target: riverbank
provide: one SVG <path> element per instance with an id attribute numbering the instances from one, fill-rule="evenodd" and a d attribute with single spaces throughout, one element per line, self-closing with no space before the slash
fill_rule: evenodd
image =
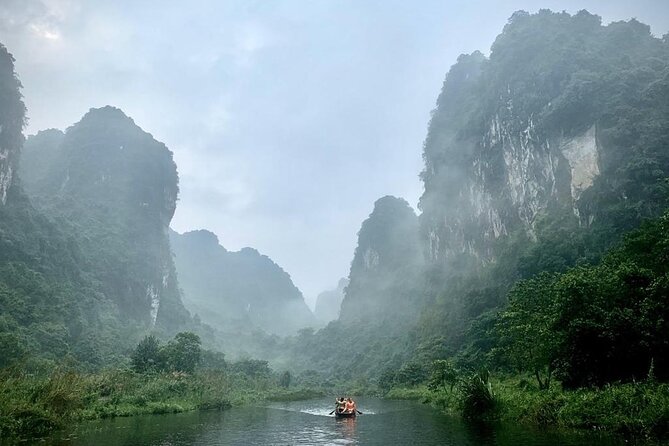
<path id="1" fill-rule="evenodd" d="M 252 376 L 220 370 L 197 372 L 193 374 L 176 373 L 139 374 L 129 370 L 112 370 L 88 374 L 58 370 L 48 375 L 35 376 L 25 373 L 13 373 L 6 370 L 0 377 L 0 437 L 36 437 L 83 420 L 150 414 L 176 413 L 197 410 L 219 410 L 269 400 L 285 401 L 320 396 L 320 392 L 304 388 L 285 388 L 278 385 L 273 376 Z"/>
<path id="2" fill-rule="evenodd" d="M 669 438 L 669 385 L 650 382 L 641 382 L 612 385 L 599 389 L 582 389 L 570 391 L 562 390 L 558 383 L 549 390 L 540 390 L 527 379 L 517 378 L 493 379 L 489 382 L 493 398 L 492 408 L 488 413 L 480 414 L 483 418 L 505 422 L 517 422 L 535 425 L 561 428 L 605 431 L 629 437 L 651 439 Z M 394 388 L 385 394 L 386 398 L 416 400 L 433 405 L 451 414 L 462 414 L 466 411 L 464 391 L 456 385 L 453 389 L 431 390 L 424 386 L 409 388 Z"/>

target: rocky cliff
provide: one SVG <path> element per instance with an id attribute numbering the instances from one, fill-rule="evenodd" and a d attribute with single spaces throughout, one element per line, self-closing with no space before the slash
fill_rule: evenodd
<path id="1" fill-rule="evenodd" d="M 647 194 L 669 175 L 669 166 L 661 141 L 667 138 L 657 125 L 666 121 L 666 106 L 656 93 L 666 94 L 668 43 L 652 36 L 648 27 L 634 20 L 602 26 L 600 18 L 583 11 L 573 15 L 543 10 L 536 14 L 515 13 L 493 45 L 489 59 L 478 52 L 460 57 L 447 76 L 430 123 L 424 149 L 425 168 L 422 174 L 425 190 L 420 202 L 423 233 L 431 260 L 442 264 L 462 253 L 485 262 L 495 259 L 498 241 L 520 231 L 534 240 L 538 221 L 567 210 L 581 227 L 616 224 L 620 231 L 632 228 L 641 218 L 656 214 L 661 200 L 658 194 Z M 648 205 L 638 209 L 631 205 L 642 201 Z"/>
<path id="2" fill-rule="evenodd" d="M 4 46 L 0 44 L 0 205 L 6 204 L 9 190 L 15 182 L 15 173 L 20 149 L 23 143 L 23 127 L 25 119 L 25 107 L 22 101 L 20 90 L 21 85 L 14 71 L 14 59 Z"/>

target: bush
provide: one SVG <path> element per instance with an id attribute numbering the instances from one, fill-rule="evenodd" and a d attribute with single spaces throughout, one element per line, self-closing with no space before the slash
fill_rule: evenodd
<path id="1" fill-rule="evenodd" d="M 468 419 L 489 419 L 494 417 L 497 406 L 497 400 L 493 392 L 489 377 L 488 371 L 481 371 L 461 381 L 460 386 L 462 410 L 463 416 Z"/>

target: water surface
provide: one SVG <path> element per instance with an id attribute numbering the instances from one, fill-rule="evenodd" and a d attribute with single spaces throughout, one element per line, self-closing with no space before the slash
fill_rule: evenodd
<path id="1" fill-rule="evenodd" d="M 264 406 L 234 408 L 224 411 L 193 412 L 181 414 L 142 416 L 84 423 L 73 433 L 60 433 L 40 442 L 46 445 L 86 445 L 109 446 L 123 445 L 172 446 L 254 445 L 408 445 L 479 446 L 483 445 L 526 446 L 599 446 L 624 443 L 592 434 L 545 431 L 518 426 L 489 426 L 466 423 L 458 418 L 447 416 L 429 407 L 413 402 L 384 400 L 372 398 L 358 398 L 358 408 L 365 413 L 355 419 L 336 419 L 328 414 L 332 408 L 333 398 L 284 403 L 272 403 Z"/>

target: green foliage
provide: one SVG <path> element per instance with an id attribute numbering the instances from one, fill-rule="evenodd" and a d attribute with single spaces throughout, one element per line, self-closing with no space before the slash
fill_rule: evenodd
<path id="1" fill-rule="evenodd" d="M 524 422 L 542 426 L 552 426 L 593 430 L 605 430 L 639 438 L 664 438 L 669 432 L 669 414 L 666 410 L 669 406 L 669 385 L 648 382 L 639 382 L 606 386 L 597 390 L 589 389 L 581 389 L 574 391 L 562 391 L 554 388 L 549 391 L 520 387 L 518 379 L 508 379 L 496 383 L 496 394 L 499 401 L 499 415 L 502 420 L 513 422 Z"/>
<path id="2" fill-rule="evenodd" d="M 627 235 L 621 246 L 614 249 L 597 265 L 574 267 L 561 274 L 543 274 L 520 282 L 510 291 L 508 307 L 499 314 L 496 325 L 499 340 L 497 351 L 520 370 L 528 370 L 535 374 L 541 389 L 548 388 L 552 371 L 556 369 L 565 387 L 576 387 L 644 379 L 652 368 L 653 375 L 663 382 L 669 379 L 669 364 L 666 359 L 667 355 L 669 311 L 666 304 L 669 249 L 669 211 L 660 218 L 647 222 L 638 230 Z"/>
<path id="3" fill-rule="evenodd" d="M 279 380 L 278 382 L 280 387 L 286 388 L 290 387 L 291 382 L 292 380 L 292 376 L 290 372 L 288 371 L 284 371 L 280 376 Z"/>
<path id="4" fill-rule="evenodd" d="M 160 341 L 153 335 L 146 336 L 137 346 L 131 355 L 131 363 L 134 370 L 139 373 L 172 371 L 177 372 L 193 373 L 200 363 L 203 357 L 199 335 L 189 332 L 180 332 L 164 346 L 160 346 Z M 207 368 L 213 368 L 217 365 L 223 370 L 226 364 L 222 356 L 216 352 L 207 352 L 206 356 L 208 360 Z"/>
<path id="5" fill-rule="evenodd" d="M 432 362 L 428 384 L 428 389 L 434 391 L 443 390 L 447 388 L 452 392 L 454 387 L 458 382 L 459 372 L 451 360 L 436 360 Z"/>
<path id="6" fill-rule="evenodd" d="M 269 377 L 271 371 L 268 362 L 264 360 L 248 359 L 244 359 L 230 364 L 230 371 L 236 372 L 252 377 L 260 378 L 261 377 Z"/>
<path id="7" fill-rule="evenodd" d="M 227 363 L 225 359 L 225 354 L 221 352 L 208 350 L 202 350 L 201 355 L 201 360 L 199 368 L 204 369 L 225 370 L 227 367 Z"/>
<path id="8" fill-rule="evenodd" d="M 480 371 L 460 381 L 461 402 L 462 406 L 462 413 L 465 418 L 472 419 L 489 419 L 495 417 L 498 404 L 498 400 L 492 388 L 488 371 Z"/>
<path id="9" fill-rule="evenodd" d="M 164 355 L 169 369 L 175 371 L 192 373 L 201 361 L 201 343 L 199 335 L 189 332 L 180 332 L 167 345 L 164 350 Z"/>
<path id="10" fill-rule="evenodd" d="M 553 287 L 555 280 L 555 275 L 543 273 L 534 278 L 519 282 L 509 293 L 509 305 L 498 315 L 497 330 L 499 338 L 499 350 L 507 357 L 520 372 L 530 370 L 534 375 L 541 389 L 549 389 L 552 374 L 556 366 L 557 356 L 556 352 L 559 339 L 552 330 L 557 318 L 557 308 L 558 304 L 554 299 Z"/>
<path id="11" fill-rule="evenodd" d="M 14 369 L 6 369 L 0 373 L 0 434 L 3 439 L 17 436 L 24 438 L 43 435 L 56 428 L 61 428 L 81 420 L 145 414 L 173 413 L 194 410 L 221 410 L 236 405 L 276 398 L 291 399 L 317 396 L 315 392 L 296 387 L 289 394 L 266 377 L 254 377 L 221 371 L 206 371 L 190 374 L 168 372 L 164 373 L 138 374 L 128 370 L 109 370 L 93 374 L 82 374 L 59 368 L 46 374 L 30 374 Z"/>
<path id="12" fill-rule="evenodd" d="M 137 346 L 131 355 L 131 363 L 134 370 L 139 373 L 164 370 L 165 366 L 166 358 L 161 350 L 159 340 L 153 335 L 149 335 L 144 338 Z"/>
<path id="13" fill-rule="evenodd" d="M 385 393 L 389 391 L 395 384 L 395 380 L 397 372 L 397 370 L 393 368 L 386 368 L 380 375 L 377 381 L 377 384 L 380 390 Z"/>
<path id="14" fill-rule="evenodd" d="M 425 382 L 428 376 L 428 371 L 422 363 L 414 362 L 409 362 L 400 367 L 395 375 L 395 383 L 402 386 L 415 386 Z"/>

